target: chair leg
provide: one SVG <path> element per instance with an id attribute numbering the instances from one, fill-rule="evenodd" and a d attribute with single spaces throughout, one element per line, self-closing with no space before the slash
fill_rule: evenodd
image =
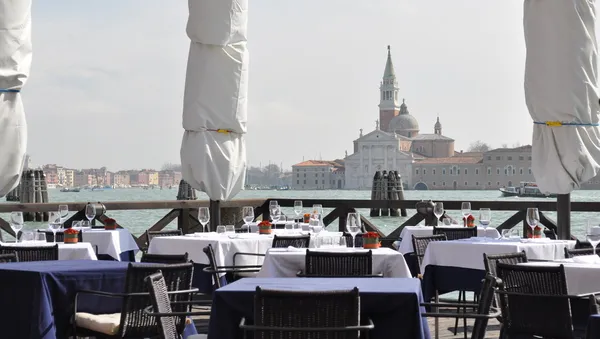
<path id="1" fill-rule="evenodd" d="M 468 339 L 467 334 L 467 318 L 465 317 L 463 318 L 464 334 L 464 339 Z M 463 292 L 464 300 L 464 301 L 466 305 L 466 291 Z M 465 308 L 464 306 L 463 310 L 466 315 L 467 311 L 467 306 L 465 305 Z"/>
<path id="2" fill-rule="evenodd" d="M 464 291 L 459 291 L 458 299 L 458 303 L 461 303 L 463 300 L 464 295 Z M 459 318 L 456 318 L 455 321 L 454 331 L 454 335 L 457 335 L 457 331 L 458 327 Z M 457 313 L 460 313 L 460 307 L 457 307 Z"/>
<path id="3" fill-rule="evenodd" d="M 434 320 L 435 334 L 435 339 L 439 339 L 439 319 L 437 316 Z M 435 303 L 438 304 L 439 304 L 439 294 L 437 290 L 435 292 Z M 439 308 L 437 307 L 436 306 L 434 312 L 438 313 L 439 312 Z"/>

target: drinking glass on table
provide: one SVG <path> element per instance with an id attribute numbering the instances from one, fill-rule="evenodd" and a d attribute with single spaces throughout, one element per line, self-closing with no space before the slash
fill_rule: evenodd
<path id="1" fill-rule="evenodd" d="M 208 232 L 206 225 L 209 223 L 210 219 L 210 215 L 209 208 L 207 207 L 200 207 L 198 213 L 198 219 L 202 226 L 203 233 L 204 232 Z"/>
<path id="2" fill-rule="evenodd" d="M 447 217 L 443 219 L 443 224 L 444 226 L 448 226 L 448 227 L 452 226 L 452 220 L 449 218 Z"/>
<path id="3" fill-rule="evenodd" d="M 462 202 L 461 207 L 461 211 L 463 218 L 465 226 L 467 226 L 467 222 L 468 218 L 471 214 L 471 206 L 470 202 Z"/>
<path id="4" fill-rule="evenodd" d="M 299 219 L 302 214 L 303 210 L 303 204 L 301 200 L 298 200 L 294 201 L 294 212 L 296 216 L 296 219 Z"/>
<path id="5" fill-rule="evenodd" d="M 22 232 L 21 238 L 21 242 L 24 243 L 30 242 L 34 241 L 34 236 L 33 232 L 27 231 L 26 232 Z"/>
<path id="6" fill-rule="evenodd" d="M 509 229 L 503 229 L 502 232 L 502 238 L 505 239 L 509 239 L 511 236 L 511 230 Z"/>
<path id="7" fill-rule="evenodd" d="M 515 228 L 514 228 L 510 230 L 510 238 L 513 239 L 519 239 L 521 238 L 519 229 Z"/>
<path id="8" fill-rule="evenodd" d="M 588 241 L 592 245 L 594 256 L 596 253 L 596 247 L 600 242 L 600 221 L 598 220 L 588 220 L 588 224 L 586 230 L 586 238 Z"/>
<path id="9" fill-rule="evenodd" d="M 434 206 L 434 208 L 433 212 L 436 217 L 436 225 L 439 226 L 439 221 L 440 217 L 444 214 L 444 209 L 443 202 L 436 202 Z"/>
<path id="10" fill-rule="evenodd" d="M 527 208 L 526 220 L 528 224 L 531 229 L 531 238 L 534 238 L 535 233 L 535 229 L 538 225 L 540 220 L 538 208 Z"/>
<path id="11" fill-rule="evenodd" d="M 85 215 L 88 220 L 89 220 L 91 226 L 92 221 L 96 216 L 96 209 L 94 205 L 88 203 L 86 206 L 85 211 Z"/>
<path id="12" fill-rule="evenodd" d="M 69 213 L 68 206 L 69 205 L 59 205 L 59 210 L 58 210 L 61 216 L 61 222 L 64 223 L 67 219 Z"/>
<path id="13" fill-rule="evenodd" d="M 487 228 L 489 225 L 491 221 L 491 210 L 488 208 L 481 208 L 480 210 L 479 223 L 483 226 L 484 230 L 484 239 L 488 238 L 487 237 Z"/>
<path id="14" fill-rule="evenodd" d="M 49 219 L 48 221 L 50 230 L 53 232 L 53 242 L 56 243 L 56 231 L 60 229 L 62 225 L 60 212 L 54 212 L 54 211 L 49 213 Z"/>
<path id="15" fill-rule="evenodd" d="M 251 223 L 254 219 L 254 208 L 251 206 L 246 206 L 242 208 L 242 213 L 244 222 L 247 229 L 250 230 L 249 223 Z"/>
<path id="16" fill-rule="evenodd" d="M 225 234 L 226 231 L 226 227 L 223 225 L 218 225 L 216 229 L 217 234 Z"/>
<path id="17" fill-rule="evenodd" d="M 284 228 L 287 234 L 288 233 L 292 233 L 294 230 L 294 224 L 292 224 L 286 223 L 284 227 Z"/>
<path id="18" fill-rule="evenodd" d="M 226 226 L 225 227 L 225 233 L 228 234 L 235 234 L 235 226 L 233 225 L 228 225 Z"/>
<path id="19" fill-rule="evenodd" d="M 360 219 L 358 213 L 348 213 L 346 223 L 346 228 L 348 232 L 352 237 L 352 246 L 354 249 L 355 245 L 355 238 L 357 234 L 361 232 Z"/>
<path id="20" fill-rule="evenodd" d="M 279 205 L 272 205 L 274 206 L 270 206 L 270 211 L 271 219 L 273 220 L 273 224 L 276 224 L 279 220 L 281 216 L 281 209 Z"/>
<path id="21" fill-rule="evenodd" d="M 24 224 L 23 212 L 11 212 L 10 219 L 10 226 L 13 231 L 14 231 L 15 235 L 15 243 L 17 243 L 19 238 L 18 235 L 19 231 L 23 228 Z"/>
<path id="22" fill-rule="evenodd" d="M 279 205 L 277 200 L 271 200 L 269 203 L 269 210 L 275 206 L 278 206 Z"/>
<path id="23" fill-rule="evenodd" d="M 34 240 L 35 242 L 44 243 L 47 241 L 46 238 L 46 233 L 44 232 L 36 232 L 34 236 Z"/>

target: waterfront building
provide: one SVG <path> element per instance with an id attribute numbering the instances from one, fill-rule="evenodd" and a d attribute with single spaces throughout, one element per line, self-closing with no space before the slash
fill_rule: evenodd
<path id="1" fill-rule="evenodd" d="M 292 166 L 292 181 L 291 189 L 308 190 L 317 190 L 340 189 L 344 188 L 344 162 L 341 160 L 328 161 L 316 160 L 307 160 Z"/>
<path id="2" fill-rule="evenodd" d="M 442 135 L 442 127 L 439 116 L 434 125 L 432 134 L 421 133 L 417 119 L 410 113 L 405 100 L 400 103 L 399 96 L 399 88 L 392 60 L 390 47 L 388 45 L 388 53 L 383 77 L 380 86 L 379 118 L 376 122 L 375 130 L 365 135 L 360 131 L 359 137 L 353 143 L 353 154 L 345 156 L 345 189 L 371 189 L 373 177 L 376 171 L 391 170 L 397 170 L 405 184 L 412 182 L 412 165 L 416 160 L 428 158 L 446 158 L 454 156 L 454 139 Z"/>
<path id="3" fill-rule="evenodd" d="M 424 190 L 428 189 L 443 190 L 462 190 L 495 189 L 503 187 L 517 186 L 522 182 L 535 182 L 531 167 L 531 145 L 512 148 L 499 148 L 484 152 L 456 153 L 453 157 L 439 158 L 426 158 L 416 160 L 413 166 L 412 180 L 409 186 L 415 189 Z"/>
<path id="4" fill-rule="evenodd" d="M 64 170 L 65 176 L 64 186 L 69 187 L 74 187 L 74 177 L 75 171 L 72 169 L 66 169 Z"/>
<path id="5" fill-rule="evenodd" d="M 127 171 L 119 171 L 114 174 L 114 185 L 118 187 L 126 187 L 130 186 L 130 173 Z"/>
<path id="6" fill-rule="evenodd" d="M 162 187 L 177 186 L 179 183 L 181 179 L 181 172 L 176 171 L 172 170 L 163 170 L 159 172 L 158 173 L 158 186 Z"/>

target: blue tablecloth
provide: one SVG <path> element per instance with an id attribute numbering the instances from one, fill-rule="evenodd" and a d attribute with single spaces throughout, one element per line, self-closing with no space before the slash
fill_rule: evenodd
<path id="1" fill-rule="evenodd" d="M 429 339 L 430 335 L 426 319 L 420 316 L 424 309 L 418 305 L 423 301 L 419 279 L 395 278 L 372 279 L 358 278 L 245 278 L 232 283 L 216 291 L 214 295 L 208 335 L 208 339 L 229 339 L 242 338 L 243 334 L 238 327 L 241 318 L 245 317 L 249 320 L 253 320 L 253 299 L 256 286 L 272 289 L 303 291 L 348 290 L 358 286 L 361 298 L 361 314 L 374 320 L 375 329 L 369 333 L 371 338 L 391 338 L 395 335 L 399 338 Z"/>
<path id="2" fill-rule="evenodd" d="M 72 260 L 70 261 L 57 261 L 6 263 L 0 265 L 0 333 L 0 338 L 43 339 L 66 338 L 66 333 L 71 321 L 75 291 L 83 289 L 123 293 L 128 262 L 108 261 Z M 121 305 L 121 300 L 117 298 L 99 298 L 91 296 L 82 296 L 78 302 L 78 311 L 94 313 L 115 313 L 120 311 Z M 195 332 L 192 324 L 186 328 L 187 335 Z"/>
<path id="3" fill-rule="evenodd" d="M 135 253 L 132 249 L 131 251 L 125 251 L 121 253 L 120 254 L 120 261 L 127 262 L 136 262 Z M 97 256 L 98 260 L 102 260 L 115 261 L 115 259 L 109 255 L 107 254 L 98 254 Z"/>

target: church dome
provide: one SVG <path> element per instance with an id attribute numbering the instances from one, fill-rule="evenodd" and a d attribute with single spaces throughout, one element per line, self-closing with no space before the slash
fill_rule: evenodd
<path id="1" fill-rule="evenodd" d="M 410 114 L 403 99 L 399 115 L 395 116 L 390 122 L 388 131 L 407 137 L 415 137 L 419 131 L 419 127 L 417 119 Z"/>

